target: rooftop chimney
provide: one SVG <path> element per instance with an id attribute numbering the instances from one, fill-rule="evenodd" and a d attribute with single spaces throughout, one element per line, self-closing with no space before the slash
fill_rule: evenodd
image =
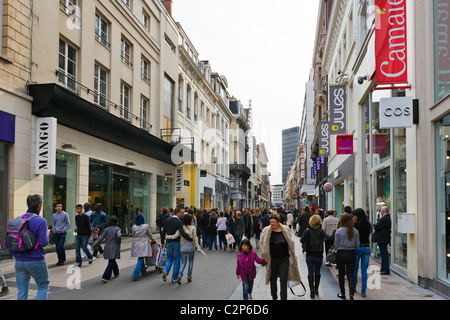
<path id="1" fill-rule="evenodd" d="M 169 14 L 172 16 L 172 0 L 162 0 L 162 2 Z"/>

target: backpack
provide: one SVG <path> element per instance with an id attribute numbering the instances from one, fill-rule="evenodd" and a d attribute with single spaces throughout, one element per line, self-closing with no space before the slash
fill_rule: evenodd
<path id="1" fill-rule="evenodd" d="M 28 226 L 29 221 L 34 218 L 39 216 L 34 214 L 26 219 L 25 215 L 12 219 L 7 222 L 7 231 L 6 236 L 4 242 L 4 248 L 6 248 L 11 252 L 21 252 L 26 251 L 32 249 L 36 249 L 39 243 L 36 239 L 34 235 L 29 231 Z"/>

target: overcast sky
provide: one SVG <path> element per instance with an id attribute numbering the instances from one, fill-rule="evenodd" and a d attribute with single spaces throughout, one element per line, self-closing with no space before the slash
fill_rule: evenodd
<path id="1" fill-rule="evenodd" d="M 246 108 L 252 99 L 253 113 L 253 130 L 259 144 L 264 142 L 269 160 L 269 170 L 271 174 L 271 184 L 281 183 L 281 130 L 300 125 L 300 118 L 305 96 L 305 87 L 312 64 L 314 42 L 319 4 L 318 0 L 173 0 L 172 14 L 175 20 L 180 23 L 199 54 L 200 60 L 209 60 L 213 71 L 227 78 L 229 86 L 228 90 L 230 94 L 240 100 Z"/>

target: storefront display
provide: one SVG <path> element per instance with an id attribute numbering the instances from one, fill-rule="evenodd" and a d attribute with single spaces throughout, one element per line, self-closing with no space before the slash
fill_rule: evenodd
<path id="1" fill-rule="evenodd" d="M 56 151 L 56 171 L 55 175 L 44 175 L 44 190 L 43 194 L 44 202 L 44 217 L 47 221 L 48 225 L 52 226 L 52 216 L 55 211 L 56 204 L 62 204 L 62 209 L 69 214 L 71 226 L 66 236 L 66 243 L 75 243 L 75 238 L 73 232 L 75 228 L 75 212 L 77 189 L 77 156 L 73 154 L 60 151 Z"/>
<path id="2" fill-rule="evenodd" d="M 436 198 L 437 204 L 436 209 L 437 235 L 436 239 L 437 243 L 437 270 L 439 279 L 450 283 L 450 214 L 449 210 L 450 206 L 450 115 L 448 115 L 436 123 Z"/>

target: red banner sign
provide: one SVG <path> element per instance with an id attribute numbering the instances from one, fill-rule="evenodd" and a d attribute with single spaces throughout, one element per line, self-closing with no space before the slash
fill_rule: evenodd
<path id="1" fill-rule="evenodd" d="M 403 84 L 408 82 L 407 61 L 407 28 L 406 5 L 406 0 L 375 0 L 376 21 L 375 38 L 376 70 L 376 81 L 377 85 L 382 84 Z"/>
<path id="2" fill-rule="evenodd" d="M 336 138 L 336 153 L 339 154 L 353 154 L 353 135 L 337 135 Z"/>

